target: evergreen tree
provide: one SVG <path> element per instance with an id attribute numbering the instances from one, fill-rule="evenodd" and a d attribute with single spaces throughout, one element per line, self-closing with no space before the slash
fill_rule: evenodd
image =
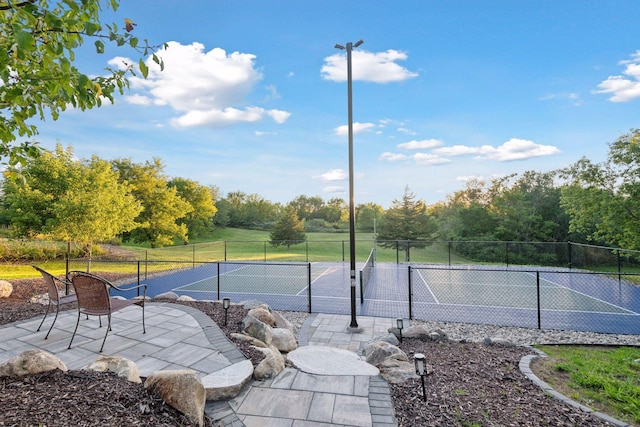
<path id="1" fill-rule="evenodd" d="M 274 225 L 273 231 L 270 234 L 270 242 L 272 246 L 277 246 L 286 244 L 288 249 L 293 242 L 293 244 L 299 243 L 306 240 L 306 236 L 304 232 L 304 220 L 299 219 L 295 208 L 289 205 L 285 210 L 280 218 Z"/>

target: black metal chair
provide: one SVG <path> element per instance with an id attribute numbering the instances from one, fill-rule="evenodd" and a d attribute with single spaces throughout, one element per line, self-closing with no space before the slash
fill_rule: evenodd
<path id="1" fill-rule="evenodd" d="M 31 266 L 38 271 L 42 276 L 47 286 L 49 301 L 45 314 L 37 330 L 39 332 L 44 322 L 47 317 L 52 306 L 55 306 L 56 310 L 54 319 L 44 339 L 47 339 L 57 319 L 60 310 L 60 306 L 64 304 L 76 302 L 77 298 L 75 294 L 70 294 L 61 296 L 59 293 L 58 284 L 64 285 L 67 292 L 72 284 L 70 281 L 61 279 L 55 276 L 35 265 Z"/>
<path id="2" fill-rule="evenodd" d="M 144 314 L 144 307 L 147 285 L 143 284 L 127 288 L 120 288 L 114 285 L 104 278 L 90 273 L 76 271 L 72 273 L 72 283 L 77 296 L 78 306 L 78 314 L 76 326 L 68 348 L 70 348 L 78 328 L 81 314 L 85 314 L 88 316 L 99 316 L 101 326 L 101 316 L 107 316 L 108 320 L 107 328 L 100 351 L 102 352 L 108 333 L 111 329 L 111 314 L 131 305 L 139 305 L 142 309 L 142 319 L 143 333 L 146 333 Z M 143 289 L 142 299 L 126 299 L 114 298 L 110 296 L 111 289 L 119 291 L 126 291 L 138 289 Z"/>

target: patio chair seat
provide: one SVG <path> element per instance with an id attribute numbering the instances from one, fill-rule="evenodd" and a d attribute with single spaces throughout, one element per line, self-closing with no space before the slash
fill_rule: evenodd
<path id="1" fill-rule="evenodd" d="M 55 317 L 44 339 L 47 339 L 57 319 L 60 310 L 60 306 L 64 304 L 76 302 L 78 297 L 74 294 L 69 294 L 60 296 L 58 286 L 60 284 L 65 286 L 65 290 L 67 293 L 72 285 L 70 281 L 61 279 L 55 276 L 41 268 L 35 265 L 31 266 L 38 271 L 42 276 L 47 286 L 48 297 L 49 301 L 45 314 L 40 324 L 37 329 L 39 332 L 47 317 L 52 306 L 55 306 L 56 310 Z"/>
<path id="2" fill-rule="evenodd" d="M 144 313 L 144 307 L 147 285 L 143 284 L 127 288 L 122 288 L 118 287 L 102 277 L 89 273 L 76 271 L 72 273 L 72 282 L 76 292 L 78 303 L 78 315 L 75 329 L 68 347 L 70 349 L 79 325 L 81 314 L 89 316 L 99 316 L 101 326 L 101 316 L 107 316 L 108 323 L 100 351 L 102 353 L 108 333 L 111 329 L 111 314 L 131 305 L 139 305 L 142 309 L 142 321 L 143 333 L 146 333 Z M 124 291 L 137 290 L 142 290 L 142 299 L 126 299 L 114 298 L 110 296 L 111 290 Z"/>

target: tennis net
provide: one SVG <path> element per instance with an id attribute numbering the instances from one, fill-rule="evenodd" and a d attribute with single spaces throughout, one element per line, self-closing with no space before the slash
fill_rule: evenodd
<path id="1" fill-rule="evenodd" d="M 375 262 L 375 248 L 371 250 L 371 251 L 363 267 L 360 271 L 360 295 L 361 303 L 365 302 L 364 301 L 364 293 L 372 275 L 373 270 Z"/>

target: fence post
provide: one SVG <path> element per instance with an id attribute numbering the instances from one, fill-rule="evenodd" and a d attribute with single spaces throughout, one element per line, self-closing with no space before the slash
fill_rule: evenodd
<path id="1" fill-rule="evenodd" d="M 148 266 L 148 250 L 145 250 L 145 280 L 147 280 Z M 138 276 L 139 278 L 139 274 L 138 272 Z"/>
<path id="2" fill-rule="evenodd" d="M 220 262 L 217 262 L 217 276 L 216 274 L 217 281 L 216 279 L 217 285 L 217 299 L 219 302 L 220 298 Z"/>
<path id="3" fill-rule="evenodd" d="M 541 305 L 540 300 L 541 302 L 540 293 L 540 271 L 536 271 L 536 278 L 537 300 L 537 323 L 538 329 L 541 329 Z"/>
<path id="4" fill-rule="evenodd" d="M 617 251 L 617 263 L 618 273 L 619 285 L 621 282 L 621 272 L 622 274 L 621 267 L 621 260 L 620 251 Z"/>
<path id="5" fill-rule="evenodd" d="M 505 242 L 505 251 L 506 267 L 509 267 L 509 242 Z"/>
<path id="6" fill-rule="evenodd" d="M 409 320 L 413 319 L 412 302 L 412 288 L 412 268 L 410 264 L 408 267 L 408 284 L 409 314 Z"/>
<path id="7" fill-rule="evenodd" d="M 400 241 L 396 240 L 396 263 L 399 264 L 399 242 Z"/>
<path id="8" fill-rule="evenodd" d="M 312 314 L 312 307 L 311 286 L 311 263 L 307 263 L 307 275 L 308 303 L 308 312 Z"/>
<path id="9" fill-rule="evenodd" d="M 345 262 L 345 242 L 346 241 L 342 240 L 342 262 Z"/>
<path id="10" fill-rule="evenodd" d="M 65 255 L 65 280 L 66 278 L 65 285 L 65 295 L 69 295 L 69 284 L 68 286 L 69 280 L 69 268 L 70 248 L 70 241 L 68 241 L 67 244 L 67 251 Z"/>
<path id="11" fill-rule="evenodd" d="M 227 242 L 225 239 L 224 244 L 224 261 L 227 261 Z"/>
<path id="12" fill-rule="evenodd" d="M 140 262 L 138 259 L 137 264 L 137 285 L 140 286 Z M 137 291 L 137 296 L 140 296 L 140 289 L 138 286 Z"/>
<path id="13" fill-rule="evenodd" d="M 571 269 L 572 269 L 572 246 L 571 241 L 569 241 L 567 242 L 568 254 L 568 268 Z"/>

